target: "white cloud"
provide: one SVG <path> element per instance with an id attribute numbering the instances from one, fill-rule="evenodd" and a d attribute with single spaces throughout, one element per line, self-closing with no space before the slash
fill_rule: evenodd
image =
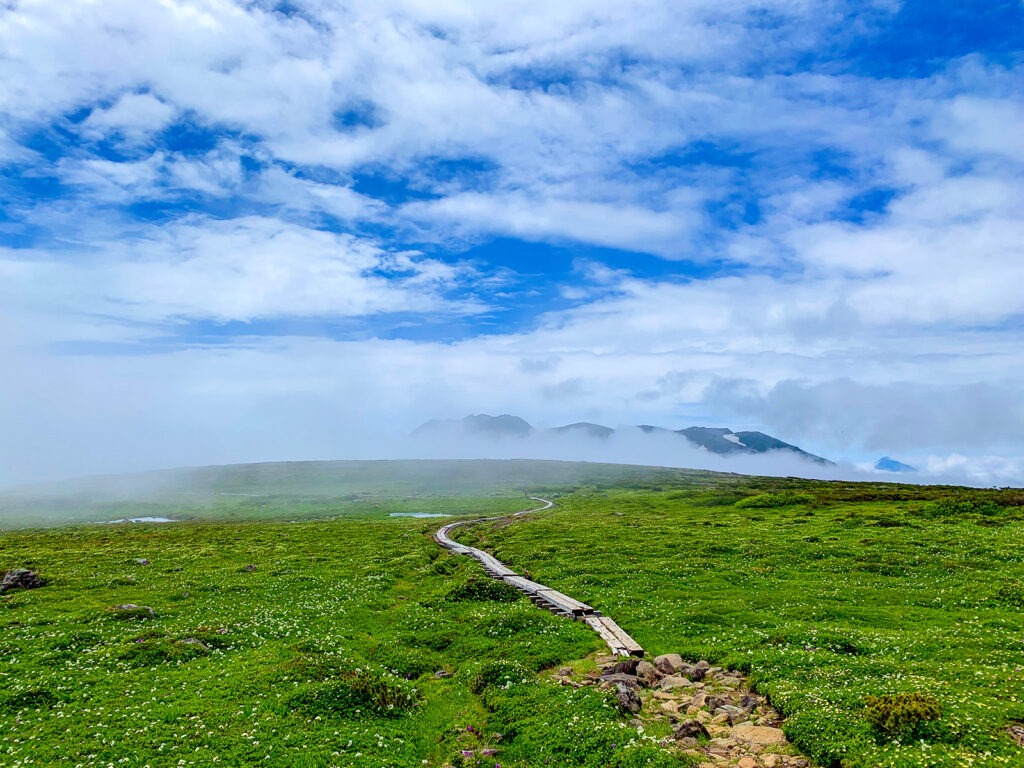
<path id="1" fill-rule="evenodd" d="M 32 301 L 32 311 L 44 314 L 77 312 L 85 316 L 116 318 L 125 323 L 156 324 L 189 320 L 238 321 L 286 317 L 341 318 L 392 312 L 425 312 L 456 313 L 480 310 L 472 301 L 450 302 L 442 294 L 462 277 L 461 269 L 410 253 L 389 253 L 373 241 L 285 224 L 276 220 L 253 217 L 226 221 L 194 220 L 147 230 L 143 235 L 106 242 L 93 242 L 90 249 L 73 252 L 31 253 L 8 251 L 0 266 L 12 279 L 6 285 L 18 287 L 22 304 Z"/>

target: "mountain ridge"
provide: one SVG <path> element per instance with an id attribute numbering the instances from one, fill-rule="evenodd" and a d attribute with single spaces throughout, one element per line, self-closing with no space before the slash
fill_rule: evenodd
<path id="1" fill-rule="evenodd" d="M 524 439 L 537 435 L 575 435 L 590 440 L 607 441 L 616 434 L 628 430 L 635 430 L 643 434 L 675 434 L 683 438 L 691 445 L 722 456 L 766 454 L 780 451 L 796 455 L 821 465 L 835 465 L 829 459 L 810 453 L 799 447 L 759 431 L 745 431 L 735 432 L 728 428 L 693 426 L 675 430 L 646 424 L 617 429 L 589 422 L 579 422 L 543 429 L 536 428 L 520 417 L 507 414 L 492 416 L 485 414 L 474 414 L 458 419 L 429 420 L 413 430 L 412 436 L 421 437 L 443 435 L 483 437 L 499 440 Z"/>

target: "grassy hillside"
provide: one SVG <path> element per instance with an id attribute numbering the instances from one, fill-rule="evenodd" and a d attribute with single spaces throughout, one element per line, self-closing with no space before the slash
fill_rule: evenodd
<path id="1" fill-rule="evenodd" d="M 1024 517 L 1019 493 L 846 486 L 823 483 L 780 483 L 773 494 L 769 480 L 756 489 L 738 485 L 725 492 L 607 490 L 564 497 L 558 510 L 511 526 L 475 529 L 475 540 L 509 564 L 612 615 L 652 654 L 674 651 L 749 671 L 759 687 L 788 717 L 786 733 L 820 764 L 852 767 L 901 766 L 1024 765 L 1024 753 L 1005 733 L 1007 725 L 1024 720 Z M 937 699 L 943 713 L 937 721 L 895 734 L 880 733 L 865 719 L 865 697 L 917 692 Z"/>
<path id="2" fill-rule="evenodd" d="M 510 525 L 482 526 L 465 532 L 517 569 L 610 613 L 653 654 L 673 651 L 745 669 L 786 715 L 789 737 L 823 766 L 1021 766 L 1024 754 L 1004 729 L 1024 716 L 1024 520 L 1019 492 L 813 482 L 556 463 L 521 463 L 502 490 L 489 473 L 474 499 L 467 481 L 458 497 L 441 496 L 444 483 L 457 484 L 457 466 L 445 464 L 453 473 L 415 498 L 415 479 L 385 495 L 349 503 L 375 506 L 371 515 L 336 515 L 338 485 L 314 502 L 300 499 L 301 485 L 245 484 L 234 467 L 237 493 L 282 491 L 263 507 L 207 507 L 208 512 L 277 516 L 278 520 L 72 527 L 6 532 L 0 538 L 0 569 L 31 567 L 50 581 L 44 588 L 0 594 L 0 768 L 29 765 L 134 766 L 423 766 L 459 765 L 632 767 L 685 765 L 661 744 L 668 724 L 639 732 L 617 713 L 605 692 L 556 686 L 535 672 L 569 663 L 585 671 L 602 645 L 584 626 L 551 615 L 477 577 L 476 563 L 441 551 L 428 536 L 438 521 L 387 517 L 393 511 L 455 512 L 521 508 L 523 490 L 563 490 L 556 508 Z M 866 696 L 918 692 L 937 701 L 942 715 L 890 734 L 866 718 Z M 381 479 L 392 467 L 373 466 L 344 486 L 388 490 Z M 193 509 L 168 497 L 156 502 L 172 512 Z M 304 513 L 329 518 L 296 522 Z"/>
<path id="3" fill-rule="evenodd" d="M 321 518 L 342 515 L 378 518 L 384 506 L 390 511 L 419 511 L 441 498 L 448 509 L 458 505 L 457 499 L 469 499 L 470 511 L 480 510 L 481 499 L 494 511 L 514 510 L 526 492 L 563 491 L 600 485 L 648 486 L 662 482 L 681 487 L 724 481 L 737 476 L 701 471 L 576 462 L 513 460 L 436 461 L 412 460 L 404 461 L 352 461 L 296 462 L 215 466 L 79 479 L 0 491 L 0 528 L 42 527 L 137 517 L 170 517 L 180 520 L 259 520 Z"/>

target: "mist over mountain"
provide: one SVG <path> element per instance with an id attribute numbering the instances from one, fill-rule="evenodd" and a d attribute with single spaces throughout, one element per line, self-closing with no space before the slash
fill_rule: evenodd
<path id="1" fill-rule="evenodd" d="M 729 428 L 695 426 L 674 430 L 660 426 L 644 425 L 614 428 L 587 422 L 579 422 L 546 429 L 537 429 L 520 417 L 506 414 L 495 416 L 480 414 L 449 420 L 429 420 L 412 432 L 414 438 L 437 438 L 453 440 L 464 438 L 490 438 L 496 440 L 524 440 L 548 437 L 570 437 L 593 442 L 607 441 L 616 435 L 675 436 L 684 440 L 687 445 L 721 456 L 769 454 L 793 455 L 823 466 L 833 466 L 834 462 L 806 451 L 799 447 L 758 431 L 746 431 L 734 432 Z"/>
<path id="2" fill-rule="evenodd" d="M 899 461 L 888 456 L 884 456 L 874 463 L 874 469 L 880 471 L 896 473 L 915 473 L 919 470 L 915 467 Z"/>

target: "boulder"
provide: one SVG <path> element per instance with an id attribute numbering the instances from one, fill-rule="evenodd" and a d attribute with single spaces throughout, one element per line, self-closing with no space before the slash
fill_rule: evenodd
<path id="1" fill-rule="evenodd" d="M 626 674 L 631 675 L 636 673 L 636 669 L 641 662 L 640 658 L 630 657 L 611 665 L 605 667 L 602 671 L 608 674 Z"/>
<path id="2" fill-rule="evenodd" d="M 621 684 L 631 688 L 636 688 L 639 686 L 639 682 L 635 676 L 624 674 L 616 673 L 602 675 L 599 679 L 600 682 L 607 683 L 611 683 L 617 685 Z"/>
<path id="3" fill-rule="evenodd" d="M 121 604 L 112 606 L 111 610 L 117 618 L 140 619 L 152 618 L 156 616 L 156 612 L 152 607 L 133 604 Z"/>
<path id="4" fill-rule="evenodd" d="M 642 708 L 642 702 L 635 689 L 624 683 L 616 683 L 616 700 L 620 709 L 625 712 L 634 713 L 640 712 Z"/>
<path id="5" fill-rule="evenodd" d="M 703 724 L 696 720 L 692 719 L 688 719 L 673 726 L 673 737 L 677 740 L 685 738 L 709 738 L 710 734 Z"/>
<path id="6" fill-rule="evenodd" d="M 765 745 L 775 745 L 787 743 L 785 735 L 781 729 L 769 727 L 744 724 L 741 724 L 734 727 L 732 731 L 733 738 L 754 744 Z"/>
<path id="7" fill-rule="evenodd" d="M 654 658 L 653 663 L 658 670 L 667 675 L 673 675 L 682 668 L 684 662 L 679 654 L 672 653 L 660 655 Z"/>
<path id="8" fill-rule="evenodd" d="M 14 569 L 5 573 L 0 584 L 0 594 L 16 589 L 34 589 L 44 586 L 46 582 L 35 572 L 28 569 Z"/>
<path id="9" fill-rule="evenodd" d="M 670 675 L 662 679 L 659 684 L 659 688 L 664 691 L 669 691 L 681 688 L 692 688 L 694 684 L 686 678 L 676 675 Z"/>
<path id="10" fill-rule="evenodd" d="M 654 665 L 647 661 L 643 660 L 637 665 L 635 673 L 638 680 L 647 687 L 655 687 L 662 678 L 663 675 Z"/>
<path id="11" fill-rule="evenodd" d="M 198 638 L 188 637 L 176 641 L 175 644 L 182 646 L 192 646 L 204 651 L 209 651 L 210 649 L 208 645 Z"/>

